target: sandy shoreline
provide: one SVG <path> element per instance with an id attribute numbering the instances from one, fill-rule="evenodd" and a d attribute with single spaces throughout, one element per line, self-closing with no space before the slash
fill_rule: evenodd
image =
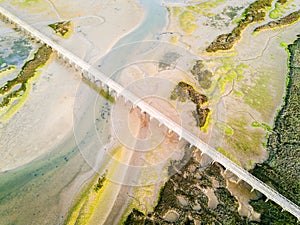
<path id="1" fill-rule="evenodd" d="M 23 107 L 7 122 L 3 126 L 5 132 L 0 132 L 0 152 L 3 156 L 0 160 L 0 172 L 15 169 L 22 166 L 29 166 L 37 159 L 46 156 L 63 143 L 68 143 L 68 139 L 73 135 L 73 110 L 76 99 L 77 89 L 81 83 L 81 74 L 68 67 L 54 55 L 51 60 L 44 67 L 40 69 L 40 77 L 32 82 L 32 86 L 29 97 Z M 108 52 L 117 41 L 138 27 L 144 19 L 142 10 L 139 4 L 133 0 L 118 0 L 106 5 L 101 5 L 94 1 L 83 1 L 79 4 L 72 1 L 56 1 L 54 8 L 58 11 L 53 13 L 44 13 L 50 9 L 43 6 L 39 6 L 41 10 L 36 9 L 27 11 L 24 7 L 7 7 L 14 13 L 32 24 L 66 48 L 85 60 L 92 63 Z M 57 193 L 53 190 L 54 196 L 60 196 L 58 206 L 61 209 L 60 216 L 64 216 L 70 206 L 72 200 L 86 181 L 93 177 L 94 171 L 92 170 L 81 173 L 66 186 L 61 193 Z M 46 26 L 40 21 L 52 21 L 58 19 L 59 15 L 64 15 L 63 19 L 73 19 L 74 31 L 69 39 L 63 39 L 53 34 L 52 30 Z M 80 4 L 96 4 L 90 11 L 84 10 L 88 7 L 81 7 Z M 88 98 L 81 107 L 85 108 L 92 104 Z M 65 4 L 74 6 L 68 13 L 69 7 L 65 7 Z M 113 8 L 115 8 L 114 16 L 110 16 Z M 8 4 L 9 1 L 3 1 L 4 7 Z M 82 98 L 89 97 L 82 93 Z M 56 179 L 60 180 L 58 174 Z M 33 18 L 30 13 L 34 13 Z M 79 155 L 75 158 L 83 157 Z"/>
<path id="2" fill-rule="evenodd" d="M 5 132 L 0 133 L 1 138 L 0 145 L 3 152 L 0 165 L 0 172 L 16 168 L 27 163 L 51 150 L 53 148 L 72 132 L 73 120 L 72 121 L 74 103 L 76 94 L 76 90 L 81 81 L 80 74 L 69 68 L 54 56 L 50 63 L 49 61 L 46 66 L 40 70 L 41 74 L 39 79 L 33 82 L 29 97 L 25 104 L 14 117 L 4 124 Z M 55 7 L 64 18 L 68 19 L 73 16 L 87 16 L 87 20 L 91 14 L 100 14 L 101 17 L 105 18 L 105 22 L 99 27 L 92 21 L 88 31 L 85 34 L 83 39 L 82 31 L 75 30 L 71 37 L 67 40 L 55 36 L 49 28 L 45 27 L 39 28 L 55 39 L 61 44 L 75 53 L 80 57 L 88 59 L 96 58 L 108 51 L 118 41 L 120 36 L 123 36 L 135 29 L 141 22 L 143 18 L 141 8 L 135 1 L 131 1 L 119 0 L 109 6 L 99 4 L 94 7 L 92 12 L 88 12 L 81 7 L 69 1 L 59 1 L 55 3 Z M 35 13 L 35 17 L 31 17 L 29 13 L 22 8 L 18 8 L 5 1 L 2 3 L 15 11 L 13 12 L 31 23 L 38 19 L 43 20 L 55 19 L 51 13 L 46 16 L 41 14 L 43 11 L 48 9 L 41 5 L 41 11 Z M 116 17 L 109 17 L 111 6 L 121 6 L 122 10 L 115 10 Z M 74 21 L 75 27 L 80 25 L 85 18 Z M 65 4 L 72 5 L 73 10 L 69 11 Z M 130 18 L 133 20 L 120 20 L 120 17 Z M 92 4 L 92 1 L 86 1 L 86 4 Z M 89 41 L 90 45 L 85 44 Z"/>

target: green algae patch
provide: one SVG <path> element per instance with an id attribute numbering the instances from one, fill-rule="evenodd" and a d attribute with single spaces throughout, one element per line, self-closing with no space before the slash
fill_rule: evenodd
<path id="1" fill-rule="evenodd" d="M 109 90 L 105 90 L 104 88 L 100 87 L 99 87 L 94 83 L 92 82 L 87 78 L 83 76 L 82 79 L 84 83 L 85 83 L 95 91 L 101 96 L 107 100 L 111 103 L 114 103 L 115 102 L 115 98 L 110 94 Z"/>
<path id="2" fill-rule="evenodd" d="M 235 97 L 242 98 L 244 95 L 240 92 L 236 90 L 233 90 L 233 94 Z"/>
<path id="3" fill-rule="evenodd" d="M 242 83 L 242 87 L 240 89 L 244 96 L 243 98 L 244 102 L 248 105 L 253 109 L 254 109 L 261 114 L 264 120 L 268 120 L 268 115 L 269 115 L 273 112 L 274 108 L 274 100 L 268 88 L 268 84 L 270 83 L 270 78 L 271 78 L 270 74 L 264 74 L 266 75 L 262 75 L 253 82 L 255 82 L 254 86 L 250 86 Z"/>
<path id="4" fill-rule="evenodd" d="M 54 32 L 62 37 L 67 38 L 69 37 L 72 29 L 72 25 L 70 21 L 64 21 L 55 23 L 47 25 L 54 30 Z"/>
<path id="5" fill-rule="evenodd" d="M 251 157 L 251 156 L 260 154 L 260 147 L 262 146 L 263 138 L 265 131 L 264 129 L 258 130 L 254 129 L 250 130 L 249 127 L 253 124 L 250 124 L 246 117 L 242 116 L 243 117 L 232 119 L 228 119 L 228 124 L 230 124 L 230 128 L 232 129 L 234 133 L 233 134 L 229 136 L 225 135 L 224 138 L 225 140 L 229 145 L 232 151 L 236 154 L 241 154 L 245 156 Z"/>
<path id="6" fill-rule="evenodd" d="M 194 22 L 196 21 L 195 17 L 193 13 L 189 11 L 184 11 L 179 17 L 179 22 L 182 30 L 186 33 L 190 34 L 194 33 L 195 29 L 197 28 L 197 24 Z"/>
<path id="7" fill-rule="evenodd" d="M 241 164 L 236 157 L 237 156 L 235 156 L 232 154 L 231 154 L 225 150 L 221 147 L 218 147 L 217 150 L 225 156 L 236 164 L 240 166 L 241 166 Z"/>
<path id="8" fill-rule="evenodd" d="M 220 95 L 223 95 L 225 92 L 225 88 L 228 84 L 232 84 L 234 80 L 235 81 L 239 81 L 243 79 L 244 77 L 243 73 L 248 67 L 248 65 L 241 63 L 237 65 L 236 66 L 232 58 L 224 58 L 220 60 L 221 65 L 216 68 L 215 72 L 218 88 L 220 92 Z M 242 93 L 237 91 L 236 93 L 240 95 L 241 97 Z"/>
<path id="9" fill-rule="evenodd" d="M 28 7 L 41 3 L 41 0 L 20 0 L 22 1 L 18 0 L 14 0 L 10 2 L 14 5 L 17 5 L 23 7 Z"/>
<path id="10" fill-rule="evenodd" d="M 179 40 L 178 36 L 172 36 L 174 37 L 170 38 L 170 42 L 173 44 L 178 44 Z"/>
<path id="11" fill-rule="evenodd" d="M 224 133 L 222 134 L 228 135 L 229 135 L 229 136 L 234 134 L 234 132 L 232 128 L 228 125 L 220 122 L 217 122 L 216 125 L 217 129 L 218 129 L 222 132 Z"/>
<path id="12" fill-rule="evenodd" d="M 48 11 L 49 11 L 49 3 L 45 1 L 39 0 L 14 0 L 10 1 L 10 3 L 15 6 L 28 10 L 41 13 L 41 12 Z"/>
<path id="13" fill-rule="evenodd" d="M 212 0 L 214 1 L 210 1 L 194 5 L 190 5 L 185 7 L 172 7 L 172 12 L 174 16 L 179 18 L 179 23 L 181 28 L 185 33 L 189 34 L 193 34 L 197 28 L 197 24 L 196 19 L 197 16 L 202 15 L 209 17 L 213 17 L 215 15 L 209 10 L 213 9 L 222 3 L 226 1 L 224 0 Z"/>
<path id="14" fill-rule="evenodd" d="M 91 180 L 89 184 L 83 187 L 82 191 L 75 200 L 75 204 L 72 207 L 64 223 L 66 225 L 80 225 L 91 224 L 92 216 L 96 213 L 98 205 L 107 203 L 106 198 L 110 196 L 107 192 L 112 191 L 112 184 L 107 177 L 111 176 L 115 171 L 119 160 L 122 155 L 121 146 L 114 148 L 110 153 L 111 157 L 115 159 L 114 163 L 110 166 L 109 170 L 105 172 L 102 176 L 97 175 Z M 103 171 L 110 163 L 109 158 L 107 158 L 104 162 L 102 166 L 99 171 Z M 98 186 L 102 186 L 97 190 L 94 189 Z"/>
<path id="15" fill-rule="evenodd" d="M 286 49 L 288 48 L 288 44 L 284 42 L 282 42 L 281 41 L 280 46 Z"/>
<path id="16" fill-rule="evenodd" d="M 204 132 L 207 133 L 208 131 L 209 126 L 213 123 L 213 119 L 211 118 L 212 112 L 211 110 L 210 112 L 208 112 L 205 123 L 204 124 L 200 129 Z"/>
<path id="17" fill-rule="evenodd" d="M 261 124 L 256 121 L 255 121 L 251 123 L 251 126 L 254 127 L 261 127 Z"/>
<path id="18" fill-rule="evenodd" d="M 173 14 L 174 16 L 178 16 L 185 10 L 183 8 L 177 7 L 175 7 L 171 8 L 173 9 Z"/>
<path id="19" fill-rule="evenodd" d="M 269 17 L 272 19 L 277 19 L 285 14 L 286 11 L 290 9 L 290 7 L 289 6 L 295 1 L 293 0 L 286 0 L 288 1 L 280 2 L 282 1 L 278 1 L 275 3 L 275 7 L 271 12 L 270 10 Z"/>
<path id="20" fill-rule="evenodd" d="M 204 2 L 194 5 L 187 6 L 187 10 L 188 9 L 200 15 L 203 15 L 209 17 L 213 17 L 214 15 L 214 13 L 210 12 L 210 10 L 215 8 L 221 4 L 225 2 L 225 0 L 211 0 L 213 1 L 208 1 Z"/>
<path id="21" fill-rule="evenodd" d="M 262 128 L 267 131 L 271 131 L 272 129 L 273 128 L 269 125 L 265 123 L 260 123 L 256 121 L 255 121 L 251 123 L 251 126 L 254 127 L 258 127 Z"/>

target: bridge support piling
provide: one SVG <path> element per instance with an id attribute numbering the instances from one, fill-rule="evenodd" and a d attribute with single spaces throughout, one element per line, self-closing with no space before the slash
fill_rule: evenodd
<path id="1" fill-rule="evenodd" d="M 102 87 L 101 86 L 101 81 L 100 80 L 96 80 L 95 83 L 98 88 Z"/>

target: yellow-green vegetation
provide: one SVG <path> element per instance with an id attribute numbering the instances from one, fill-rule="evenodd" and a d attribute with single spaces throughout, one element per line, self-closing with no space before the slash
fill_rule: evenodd
<path id="1" fill-rule="evenodd" d="M 200 128 L 203 132 L 207 133 L 209 126 L 210 125 L 213 123 L 213 119 L 211 118 L 212 112 L 213 111 L 209 111 L 207 115 L 207 118 L 203 126 Z"/>
<path id="2" fill-rule="evenodd" d="M 128 157 L 122 150 L 122 147 L 117 147 L 110 153 L 111 157 L 104 162 L 100 171 L 103 171 L 105 167 L 109 166 L 109 170 L 105 174 L 101 176 L 99 181 L 99 175 L 96 175 L 88 186 L 84 187 L 83 192 L 77 197 L 75 205 L 71 209 L 69 214 L 64 224 L 71 225 L 78 225 L 95 224 L 91 222 L 94 219 L 91 217 L 97 216 L 97 212 L 101 212 L 101 207 L 104 208 L 110 203 L 111 199 L 115 193 L 113 193 L 118 187 L 119 185 L 113 182 L 109 181 L 108 177 L 112 177 L 112 174 L 116 173 L 121 160 Z M 101 187 L 96 192 L 95 189 L 99 183 Z M 114 159 L 111 164 L 111 160 Z"/>
<path id="3" fill-rule="evenodd" d="M 208 16 L 209 17 L 213 17 L 214 15 L 215 14 L 209 11 L 212 9 L 213 9 L 218 6 L 222 3 L 226 1 L 224 0 L 210 0 L 212 1 L 208 1 L 200 3 L 195 5 L 187 6 L 187 9 L 191 10 L 200 15 Z"/>
<path id="4" fill-rule="evenodd" d="M 12 80 L 7 81 L 0 89 L 0 96 L 3 96 L 2 100 L 0 103 L 0 108 L 6 107 L 10 111 L 10 115 L 12 114 L 11 112 L 15 112 L 17 107 L 21 105 L 20 103 L 24 102 L 24 97 L 27 93 L 30 87 L 28 81 L 36 75 L 36 70 L 47 62 L 52 52 L 52 49 L 43 44 L 34 55 L 34 58 L 25 63 L 17 77 Z M 20 99 L 23 98 L 23 101 Z"/>
<path id="5" fill-rule="evenodd" d="M 178 36 L 174 36 L 170 38 L 170 42 L 173 44 L 178 44 Z"/>
<path id="6" fill-rule="evenodd" d="M 241 63 L 237 65 L 236 66 L 232 58 L 223 58 L 221 59 L 220 60 L 221 64 L 220 66 L 216 68 L 215 74 L 216 76 L 216 80 L 218 80 L 218 87 L 221 95 L 224 94 L 226 85 L 229 83 L 232 83 L 234 80 L 239 81 L 244 78 L 244 70 L 248 68 L 248 65 Z M 241 94 L 240 91 L 239 94 Z"/>
<path id="7" fill-rule="evenodd" d="M 212 17 L 215 15 L 209 10 L 213 9 L 222 3 L 226 1 L 224 0 L 211 0 L 213 1 L 209 1 L 201 3 L 195 5 L 191 5 L 186 7 L 173 7 L 172 10 L 174 16 L 179 17 L 179 23 L 181 28 L 184 32 L 192 35 L 197 28 L 196 20 L 196 16 L 203 15 L 208 17 Z"/>
<path id="8" fill-rule="evenodd" d="M 227 50 L 231 49 L 234 45 L 241 37 L 243 31 L 251 24 L 256 22 L 260 22 L 264 20 L 266 16 L 266 12 L 269 10 L 272 5 L 272 0 L 258 0 L 250 4 L 248 8 L 244 11 L 243 16 L 240 20 L 235 28 L 230 33 L 224 34 L 219 35 L 216 40 L 215 40 L 206 48 L 207 52 L 215 52 L 221 50 Z"/>
<path id="9" fill-rule="evenodd" d="M 274 100 L 270 92 L 269 87 L 271 76 L 270 74 L 260 74 L 258 78 L 254 79 L 253 83 L 254 82 L 253 86 L 252 86 L 245 84 L 241 84 L 241 86 L 240 91 L 243 93 L 244 97 L 243 98 L 244 102 L 252 108 L 258 111 L 262 116 L 263 120 L 268 120 L 274 109 Z"/>
<path id="10" fill-rule="evenodd" d="M 94 185 L 92 182 L 92 184 L 87 187 L 87 188 L 82 194 L 81 198 L 77 203 L 71 210 L 71 213 L 67 219 L 65 223 L 66 224 L 71 225 L 88 224 L 88 222 L 94 211 L 96 207 L 96 205 L 100 198 L 103 192 L 103 188 L 96 192 L 92 193 L 93 188 L 94 190 Z M 103 185 L 105 186 L 107 182 L 104 182 Z"/>
<path id="11" fill-rule="evenodd" d="M 259 123 L 256 121 L 254 121 L 254 123 L 253 121 L 251 125 L 254 127 L 260 127 L 260 123 Z"/>
<path id="12" fill-rule="evenodd" d="M 110 96 L 110 92 L 107 90 L 105 90 L 101 87 L 99 87 L 94 83 L 90 81 L 90 80 L 83 76 L 82 80 L 95 91 L 107 100 L 112 103 L 116 102 L 115 101 L 115 99 L 111 94 Z"/>
<path id="13" fill-rule="evenodd" d="M 48 11 L 49 9 L 49 5 L 47 1 L 41 0 L 11 0 L 10 3 L 15 6 L 19 7 L 33 11 L 43 12 L 44 11 Z"/>
<path id="14" fill-rule="evenodd" d="M 13 72 L 17 69 L 17 67 L 13 65 L 11 65 L 1 70 L 0 71 L 0 78 L 2 78 L 9 74 Z"/>
<path id="15" fill-rule="evenodd" d="M 216 127 L 226 135 L 233 135 L 234 133 L 232 128 L 228 125 L 224 123 L 218 122 L 216 123 Z"/>
<path id="16" fill-rule="evenodd" d="M 24 105 L 26 101 L 29 96 L 29 91 L 24 91 L 26 92 L 22 92 L 18 97 L 14 98 L 11 99 L 11 101 L 6 107 L 0 108 L 0 114 L 1 120 L 5 121 L 9 119 Z M 41 72 L 35 72 L 34 76 L 28 80 L 28 81 L 26 84 L 26 90 L 30 90 L 32 86 L 32 83 L 36 81 L 40 76 Z M 14 100 L 16 101 L 13 101 Z"/>
<path id="17" fill-rule="evenodd" d="M 98 178 L 98 182 L 97 183 L 94 187 L 95 192 L 98 192 L 103 186 L 106 179 L 105 174 L 103 175 Z"/>
<path id="18" fill-rule="evenodd" d="M 287 49 L 288 45 L 287 43 L 283 42 L 281 42 L 280 45 L 282 47 L 286 49 Z"/>
<path id="19" fill-rule="evenodd" d="M 261 147 L 264 140 L 263 138 L 265 134 L 265 130 L 250 130 L 249 127 L 251 127 L 251 123 L 249 123 L 249 120 L 244 116 L 240 116 L 242 117 L 231 119 L 230 117 L 228 120 L 228 124 L 230 124 L 230 126 L 234 133 L 233 135 L 224 137 L 225 140 L 230 146 L 235 153 L 243 153 L 243 155 L 251 156 L 251 154 L 260 154 L 260 147 Z"/>
<path id="20" fill-rule="evenodd" d="M 56 33 L 63 37 L 67 38 L 71 32 L 71 28 L 72 26 L 70 21 L 64 21 L 55 23 L 47 25 L 52 28 L 55 32 Z"/>
<path id="21" fill-rule="evenodd" d="M 239 98 L 243 97 L 243 94 L 240 92 L 236 90 L 233 90 L 233 95 Z"/>
<path id="22" fill-rule="evenodd" d="M 270 126 L 265 123 L 260 123 L 256 121 L 255 121 L 253 122 L 252 122 L 251 126 L 254 127 L 259 127 L 265 129 L 267 131 L 271 131 L 272 129 Z"/>
<path id="23" fill-rule="evenodd" d="M 41 2 L 41 0 L 15 0 L 11 1 L 12 4 L 21 6 L 25 7 L 35 5 L 33 4 L 37 4 Z"/>
<path id="24" fill-rule="evenodd" d="M 180 25 L 182 30 L 187 33 L 190 34 L 194 33 L 195 29 L 197 28 L 197 24 L 194 22 L 196 21 L 195 17 L 193 13 L 189 11 L 184 11 L 184 12 L 180 14 L 179 19 Z"/>
<path id="25" fill-rule="evenodd" d="M 24 104 L 29 95 L 28 91 L 27 93 L 26 91 L 22 96 L 17 99 L 16 98 L 16 102 L 12 102 L 15 104 L 10 104 L 6 107 L 4 108 L 0 108 L 0 117 L 2 121 L 5 121 L 9 119 L 17 112 L 19 108 L 21 108 Z M 27 87 L 30 88 L 30 86 L 28 83 Z"/>
<path id="26" fill-rule="evenodd" d="M 184 11 L 183 8 L 179 7 L 175 7 L 171 8 L 173 9 L 173 15 L 177 17 L 178 16 Z"/>
<path id="27" fill-rule="evenodd" d="M 154 200 L 156 201 L 150 205 L 149 205 L 147 200 L 148 198 L 153 199 L 153 193 L 155 193 L 156 187 L 157 189 L 156 184 L 150 184 L 152 185 L 142 186 L 137 186 L 134 191 L 134 194 L 135 198 L 133 198 L 123 214 L 119 224 L 124 224 L 128 216 L 132 210 L 136 209 L 145 214 L 150 211 L 153 211 L 153 209 L 158 202 L 158 199 Z M 143 203 L 141 206 L 140 202 L 144 202 Z"/>
<path id="28" fill-rule="evenodd" d="M 217 150 L 229 159 L 238 165 L 242 166 L 241 165 L 241 163 L 240 163 L 235 155 L 231 154 L 225 150 L 221 147 L 218 147 Z"/>
<path id="29" fill-rule="evenodd" d="M 281 27 L 294 24 L 300 20 L 300 10 L 293 12 L 286 16 L 279 19 L 275 21 L 272 21 L 268 23 L 258 27 L 254 30 L 254 33 L 257 33 L 263 30 L 275 29 Z"/>
<path id="30" fill-rule="evenodd" d="M 26 62 L 24 66 L 22 67 L 21 71 L 15 79 L 7 81 L 0 89 L 0 94 L 2 95 L 8 92 L 15 86 L 19 84 L 23 86 L 24 86 L 29 78 L 33 77 L 35 72 L 37 68 L 45 64 L 48 59 L 49 59 L 52 52 L 52 48 L 45 46 L 47 45 L 42 45 L 35 54 L 33 59 Z"/>
<path id="31" fill-rule="evenodd" d="M 280 1 L 278 1 L 275 3 L 275 7 L 271 12 L 270 10 L 269 17 L 272 19 L 277 19 L 285 14 L 285 13 L 289 8 L 290 10 L 290 4 L 295 1 L 293 0 L 288 0 L 283 3 L 280 3 Z"/>

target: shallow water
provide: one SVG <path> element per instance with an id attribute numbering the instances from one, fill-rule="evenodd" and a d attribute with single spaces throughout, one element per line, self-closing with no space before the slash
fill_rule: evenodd
<path id="1" fill-rule="evenodd" d="M 16 66 L 18 69 L 3 76 L 1 76 L 0 81 L 0 87 L 7 81 L 15 78 L 26 60 L 27 60 L 31 53 L 37 49 L 37 44 L 31 42 L 23 35 L 19 32 L 13 31 L 15 30 L 8 28 L 4 23 L 0 23 L 0 37 L 0 71 L 6 69 L 10 66 Z"/>
<path id="2" fill-rule="evenodd" d="M 103 139 L 98 145 L 91 148 L 91 144 L 99 137 L 99 130 L 107 130 L 109 126 L 109 117 L 104 121 L 94 124 L 101 119 L 96 117 L 92 114 L 103 108 L 107 101 L 94 95 L 92 90 L 87 91 L 93 96 L 88 101 L 89 103 L 85 109 L 78 110 L 85 115 L 77 121 L 76 127 L 80 134 L 71 135 L 66 139 L 56 148 L 51 150 L 51 152 L 39 158 L 28 164 L 14 170 L 0 173 L 0 224 L 61 224 L 67 211 L 65 207 L 69 207 L 74 193 L 68 198 L 62 197 L 79 177 L 88 172 L 87 178 L 93 175 L 93 170 L 92 165 L 84 159 L 85 153 L 93 155 L 93 151 L 96 151 L 97 157 L 94 157 L 97 163 L 101 162 L 103 155 L 99 150 L 101 146 L 107 144 L 106 140 L 109 134 L 103 135 Z M 157 0 L 153 1 L 141 0 L 140 2 L 146 13 L 145 19 L 138 28 L 120 40 L 115 46 L 115 48 L 127 43 L 139 41 L 147 39 L 155 39 L 157 34 L 165 27 L 167 20 L 167 11 L 160 6 L 160 1 Z M 26 39 L 21 39 L 20 45 L 14 47 L 15 51 L 13 56 L 6 58 L 10 63 L 14 62 L 20 67 L 31 52 L 31 42 Z M 86 92 L 87 86 L 83 84 L 81 89 Z M 122 57 L 129 54 L 129 52 L 124 52 L 119 56 Z M 91 115 L 86 115 L 87 111 Z M 83 181 L 79 182 L 79 187 Z M 6 47 L 9 44 L 4 43 Z M 22 54 L 19 54 L 21 49 Z"/>

